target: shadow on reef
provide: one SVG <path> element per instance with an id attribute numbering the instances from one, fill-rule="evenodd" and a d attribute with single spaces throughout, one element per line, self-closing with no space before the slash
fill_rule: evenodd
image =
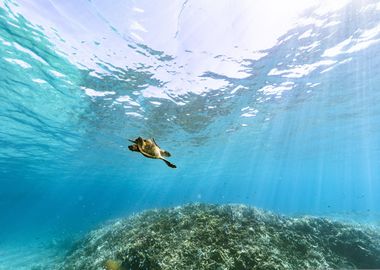
<path id="1" fill-rule="evenodd" d="M 134 270 L 143 269 L 278 269 L 341 268 L 380 268 L 380 233 L 370 229 L 328 220 L 323 218 L 304 217 L 300 218 L 291 218 L 277 215 L 254 208 L 241 205 L 218 205 L 193 204 L 180 207 L 147 211 L 125 219 L 115 221 L 89 233 L 67 256 L 64 262 L 58 268 L 62 270 L 79 269 Z"/>

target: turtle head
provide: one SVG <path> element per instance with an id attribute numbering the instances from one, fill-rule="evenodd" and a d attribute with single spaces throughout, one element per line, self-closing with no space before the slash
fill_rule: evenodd
<path id="1" fill-rule="evenodd" d="M 130 151 L 137 151 L 138 153 L 139 150 L 137 144 L 132 144 L 134 145 L 129 145 L 128 148 Z"/>

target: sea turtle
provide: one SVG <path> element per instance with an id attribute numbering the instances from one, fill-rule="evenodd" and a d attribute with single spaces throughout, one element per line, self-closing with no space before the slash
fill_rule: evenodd
<path id="1" fill-rule="evenodd" d="M 176 168 L 176 165 L 175 165 L 171 163 L 163 157 L 170 157 L 171 155 L 168 151 L 162 150 L 157 144 L 153 138 L 151 139 L 144 139 L 140 137 L 136 138 L 138 139 L 132 140 L 128 140 L 135 144 L 128 146 L 129 150 L 134 151 L 140 152 L 142 154 L 146 157 L 156 159 L 160 159 L 164 161 L 168 166 L 172 168 Z"/>

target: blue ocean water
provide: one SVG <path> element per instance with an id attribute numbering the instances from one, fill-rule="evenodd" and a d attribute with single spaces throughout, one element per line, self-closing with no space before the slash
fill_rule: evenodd
<path id="1" fill-rule="evenodd" d="M 241 203 L 288 215 L 304 214 L 347 219 L 379 226 L 380 219 L 380 77 L 378 73 L 380 66 L 380 3 L 376 1 L 339 1 L 335 3 L 306 1 L 307 5 L 291 1 L 285 5 L 271 1 L 212 1 L 205 3 L 194 1 L 116 1 L 94 0 L 90 1 L 4 0 L 0 5 L 0 269 L 29 269 L 25 249 L 31 254 L 45 254 L 33 250 L 65 243 L 66 239 L 82 234 L 108 220 L 148 209 L 180 205 L 193 202 L 220 203 Z M 157 143 L 172 154 L 170 160 L 179 167 L 173 171 L 160 161 L 148 159 L 128 150 L 129 140 L 139 136 L 156 138 Z"/>

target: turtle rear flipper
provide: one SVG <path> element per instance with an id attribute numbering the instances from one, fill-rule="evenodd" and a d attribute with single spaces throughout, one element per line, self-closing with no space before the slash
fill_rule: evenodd
<path id="1" fill-rule="evenodd" d="M 172 164 L 172 163 L 165 159 L 162 159 L 167 165 L 168 166 L 172 168 L 177 168 L 176 165 Z"/>
<path id="2" fill-rule="evenodd" d="M 171 155 L 168 151 L 164 150 L 160 150 L 161 156 L 166 157 L 170 157 Z"/>

